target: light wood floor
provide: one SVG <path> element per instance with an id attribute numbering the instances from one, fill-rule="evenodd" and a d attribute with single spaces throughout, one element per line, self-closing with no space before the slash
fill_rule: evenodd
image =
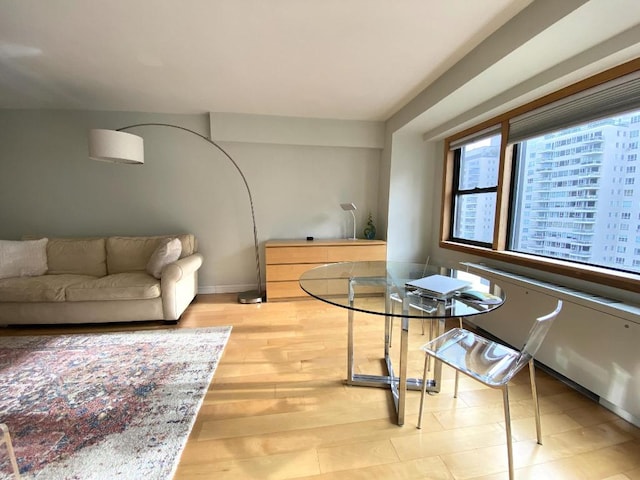
<path id="1" fill-rule="evenodd" d="M 329 479 L 506 479 L 506 451 L 501 394 L 469 379 L 461 380 L 459 399 L 452 399 L 453 373 L 445 367 L 442 393 L 427 397 L 423 430 L 416 429 L 420 392 L 409 392 L 406 423 L 401 428 L 395 424 L 391 395 L 383 389 L 344 386 L 346 363 L 346 310 L 313 300 L 255 305 L 238 305 L 233 296 L 200 296 L 180 321 L 181 328 L 211 325 L 233 325 L 232 334 L 179 465 L 175 479 L 289 479 L 298 478 Z M 544 446 L 537 445 L 527 370 L 511 387 L 512 413 L 516 475 L 518 479 L 640 479 L 640 430 L 541 371 L 538 375 Z M 356 365 L 361 372 L 381 371 L 382 323 L 379 317 L 357 314 Z M 424 358 L 417 348 L 425 341 L 418 322 L 412 325 L 410 375 L 420 377 Z"/>
<path id="2" fill-rule="evenodd" d="M 427 397 L 422 431 L 416 428 L 420 392 L 408 392 L 406 425 L 396 426 L 390 392 L 383 389 L 345 386 L 344 382 L 346 366 L 346 310 L 313 300 L 249 305 L 236 304 L 234 295 L 200 295 L 175 328 L 233 325 L 233 331 L 182 456 L 175 479 L 316 479 L 320 480 L 395 479 L 508 479 L 501 392 L 487 389 L 472 380 L 461 378 L 459 399 L 452 399 L 453 373 L 445 367 L 442 393 Z M 510 388 L 516 474 L 517 479 L 579 479 L 640 480 L 640 430 L 568 387 L 538 370 L 538 386 L 542 411 L 543 446 L 537 445 L 527 369 Z M 357 313 L 356 366 L 360 372 L 381 372 L 382 326 L 381 318 Z M 423 357 L 418 348 L 425 341 L 418 322 L 412 323 L 409 376 L 421 377 Z"/>

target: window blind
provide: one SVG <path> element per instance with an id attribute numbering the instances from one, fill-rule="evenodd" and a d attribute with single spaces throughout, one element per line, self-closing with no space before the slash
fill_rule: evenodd
<path id="1" fill-rule="evenodd" d="M 485 138 L 489 138 L 501 133 L 501 125 L 499 124 L 484 129 L 461 138 L 450 142 L 449 146 L 450 150 L 454 150 L 463 146 Z"/>
<path id="2" fill-rule="evenodd" d="M 565 98 L 514 118 L 509 121 L 509 143 L 514 143 L 572 126 L 635 110 L 640 108 L 640 71 L 625 76 Z"/>

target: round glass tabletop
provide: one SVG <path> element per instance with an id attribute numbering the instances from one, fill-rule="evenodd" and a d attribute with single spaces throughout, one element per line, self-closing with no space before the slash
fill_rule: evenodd
<path id="1" fill-rule="evenodd" d="M 302 274 L 299 281 L 301 288 L 311 296 L 330 304 L 345 308 L 373 314 L 415 318 L 436 318 L 465 317 L 486 313 L 502 305 L 505 300 L 505 294 L 499 286 L 490 280 L 463 270 L 414 263 L 375 261 L 347 262 L 327 264 L 310 269 Z M 426 277 L 446 287 L 437 293 L 433 290 L 419 289 L 407 284 Z M 449 290 L 451 283 L 458 283 L 457 289 Z"/>

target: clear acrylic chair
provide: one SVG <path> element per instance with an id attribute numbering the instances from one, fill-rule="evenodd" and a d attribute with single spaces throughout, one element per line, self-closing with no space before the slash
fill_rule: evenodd
<path id="1" fill-rule="evenodd" d="M 455 382 L 454 397 L 457 397 L 459 371 L 492 388 L 502 389 L 507 442 L 509 478 L 513 479 L 513 460 L 510 415 L 508 393 L 508 383 L 525 365 L 529 365 L 530 378 L 536 422 L 537 443 L 541 445 L 542 440 L 539 408 L 535 378 L 534 357 L 562 307 L 562 301 L 559 300 L 554 311 L 535 320 L 521 351 L 513 349 L 461 328 L 455 328 L 420 347 L 425 353 L 425 362 L 422 393 L 419 410 L 418 428 L 421 428 L 425 393 L 428 359 L 432 357 L 443 362 L 455 369 Z"/>
<path id="2" fill-rule="evenodd" d="M 8 427 L 4 424 L 0 424 L 0 429 L 2 436 L 0 440 L 0 445 L 4 443 L 7 451 L 12 468 L 15 478 L 19 479 L 20 477 L 19 469 L 17 463 L 9 432 Z"/>

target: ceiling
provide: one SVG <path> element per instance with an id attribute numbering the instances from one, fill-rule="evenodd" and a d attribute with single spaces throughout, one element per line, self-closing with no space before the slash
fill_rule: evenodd
<path id="1" fill-rule="evenodd" d="M 522 9 L 554 4 L 554 0 L 267 0 L 77 0 L 53 1 L 34 0 L 0 0 L 0 108 L 104 110 L 176 113 L 224 112 L 302 117 L 385 121 L 401 110 L 408 101 L 440 82 L 471 58 L 500 28 L 508 34 L 507 25 Z M 560 21 L 552 18 L 544 28 L 532 29 L 526 41 L 425 106 L 434 114 L 419 127 L 430 129 L 571 57 L 631 27 L 640 25 L 640 9 L 636 0 L 562 0 L 570 12 Z M 624 53 L 629 59 L 638 54 L 638 48 Z"/>

